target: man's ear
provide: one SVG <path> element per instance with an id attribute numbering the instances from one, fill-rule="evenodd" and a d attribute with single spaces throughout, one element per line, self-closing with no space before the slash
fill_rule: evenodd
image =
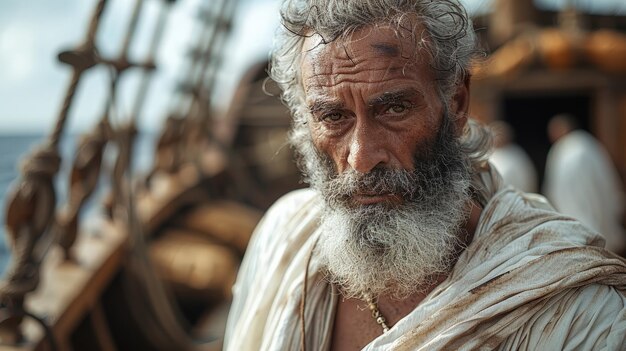
<path id="1" fill-rule="evenodd" d="M 457 85 L 455 94 L 452 98 L 450 106 L 450 114 L 454 127 L 456 136 L 461 136 L 468 119 L 468 114 L 470 98 L 470 77 L 469 75 L 465 77 L 462 83 Z"/>

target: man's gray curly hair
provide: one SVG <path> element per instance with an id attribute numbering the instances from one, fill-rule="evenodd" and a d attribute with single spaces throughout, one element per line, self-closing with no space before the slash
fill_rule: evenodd
<path id="1" fill-rule="evenodd" d="M 446 108 L 458 85 L 463 83 L 469 76 L 470 65 L 477 52 L 476 39 L 471 20 L 464 8 L 457 0 L 285 0 L 281 8 L 282 26 L 277 35 L 270 65 L 270 75 L 279 85 L 283 91 L 282 98 L 292 113 L 294 120 L 294 128 L 291 135 L 291 142 L 297 147 L 308 132 L 305 127 L 309 112 L 306 106 L 304 92 L 301 80 L 300 62 L 304 39 L 319 34 L 322 45 L 346 36 L 360 28 L 376 24 L 387 24 L 400 30 L 409 31 L 419 45 L 425 46 L 432 67 L 436 75 L 439 95 Z M 490 134 L 476 123 L 470 120 L 461 141 L 464 149 L 475 166 L 483 162 L 491 144 Z M 416 18 L 421 26 L 406 27 L 406 18 Z"/>

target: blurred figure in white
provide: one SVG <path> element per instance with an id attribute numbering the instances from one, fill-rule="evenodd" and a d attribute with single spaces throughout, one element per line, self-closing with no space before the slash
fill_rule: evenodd
<path id="1" fill-rule="evenodd" d="M 573 117 L 562 113 L 552 118 L 548 125 L 548 135 L 553 145 L 548 155 L 546 166 L 545 179 L 543 190 L 544 194 L 560 212 L 578 219 L 583 223 L 602 234 L 606 239 L 606 248 L 623 256 L 626 252 L 626 235 L 621 223 L 624 207 L 624 196 L 617 172 L 606 150 L 593 136 L 586 132 L 577 128 L 577 124 Z"/>
<path id="2" fill-rule="evenodd" d="M 526 152 L 518 145 L 514 141 L 514 132 L 511 126 L 507 123 L 503 121 L 495 121 L 490 126 L 494 134 L 494 150 L 489 159 L 489 161 L 501 175 L 505 183 L 510 185 L 524 192 L 528 192 L 532 193 L 537 192 L 537 179 L 535 167 Z"/>

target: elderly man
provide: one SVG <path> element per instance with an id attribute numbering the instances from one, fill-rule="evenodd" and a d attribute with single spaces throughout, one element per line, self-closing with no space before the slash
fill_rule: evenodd
<path id="1" fill-rule="evenodd" d="M 271 74 L 284 90 L 283 97 L 292 112 L 295 124 L 290 140 L 301 156 L 299 161 L 312 188 L 287 194 L 270 209 L 257 228 L 240 269 L 224 342 L 227 350 L 441 350 L 502 349 L 506 350 L 623 349 L 626 331 L 626 262 L 601 248 L 602 239 L 573 220 L 555 213 L 543 199 L 500 186 L 500 177 L 484 162 L 490 141 L 483 129 L 468 119 L 469 69 L 476 42 L 469 18 L 457 0 L 286 0 L 282 9 L 284 27 L 272 60 Z"/>
<path id="2" fill-rule="evenodd" d="M 621 224 L 624 208 L 624 197 L 619 176 L 606 149 L 589 133 L 577 128 L 577 124 L 573 116 L 565 114 L 553 116 L 548 125 L 548 136 L 553 145 L 547 157 L 543 191 L 545 195 L 559 212 L 572 216 L 591 228 L 601 233 L 606 238 L 606 248 L 618 254 L 626 255 L 626 234 Z"/>
<path id="3" fill-rule="evenodd" d="M 532 161 L 523 148 L 514 141 L 515 133 L 512 127 L 506 121 L 498 120 L 489 125 L 494 134 L 494 149 L 488 160 L 491 165 L 501 176 L 505 183 L 514 187 L 521 191 L 535 193 L 537 190 L 536 171 Z"/>

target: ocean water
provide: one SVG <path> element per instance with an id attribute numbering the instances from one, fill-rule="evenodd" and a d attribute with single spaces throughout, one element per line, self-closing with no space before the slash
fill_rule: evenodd
<path id="1" fill-rule="evenodd" d="M 0 135 L 0 264 L 0 275 L 2 277 L 10 261 L 11 253 L 7 246 L 6 219 L 6 203 L 11 190 L 15 188 L 20 176 L 19 167 L 22 161 L 33 148 L 43 143 L 44 135 Z M 61 168 L 55 179 L 55 187 L 57 198 L 57 208 L 66 202 L 70 168 L 73 161 L 76 143 L 78 139 L 78 135 L 65 136 L 59 146 L 62 159 Z M 133 172 L 137 174 L 144 173 L 151 167 L 153 161 L 155 133 L 139 134 L 134 150 L 133 159 Z M 98 187 L 81 212 L 84 217 L 88 217 L 92 213 L 101 209 L 100 201 L 107 191 L 109 182 L 107 176 L 101 176 Z M 112 167 L 115 153 L 107 152 L 104 159 L 103 171 L 108 172 Z"/>

